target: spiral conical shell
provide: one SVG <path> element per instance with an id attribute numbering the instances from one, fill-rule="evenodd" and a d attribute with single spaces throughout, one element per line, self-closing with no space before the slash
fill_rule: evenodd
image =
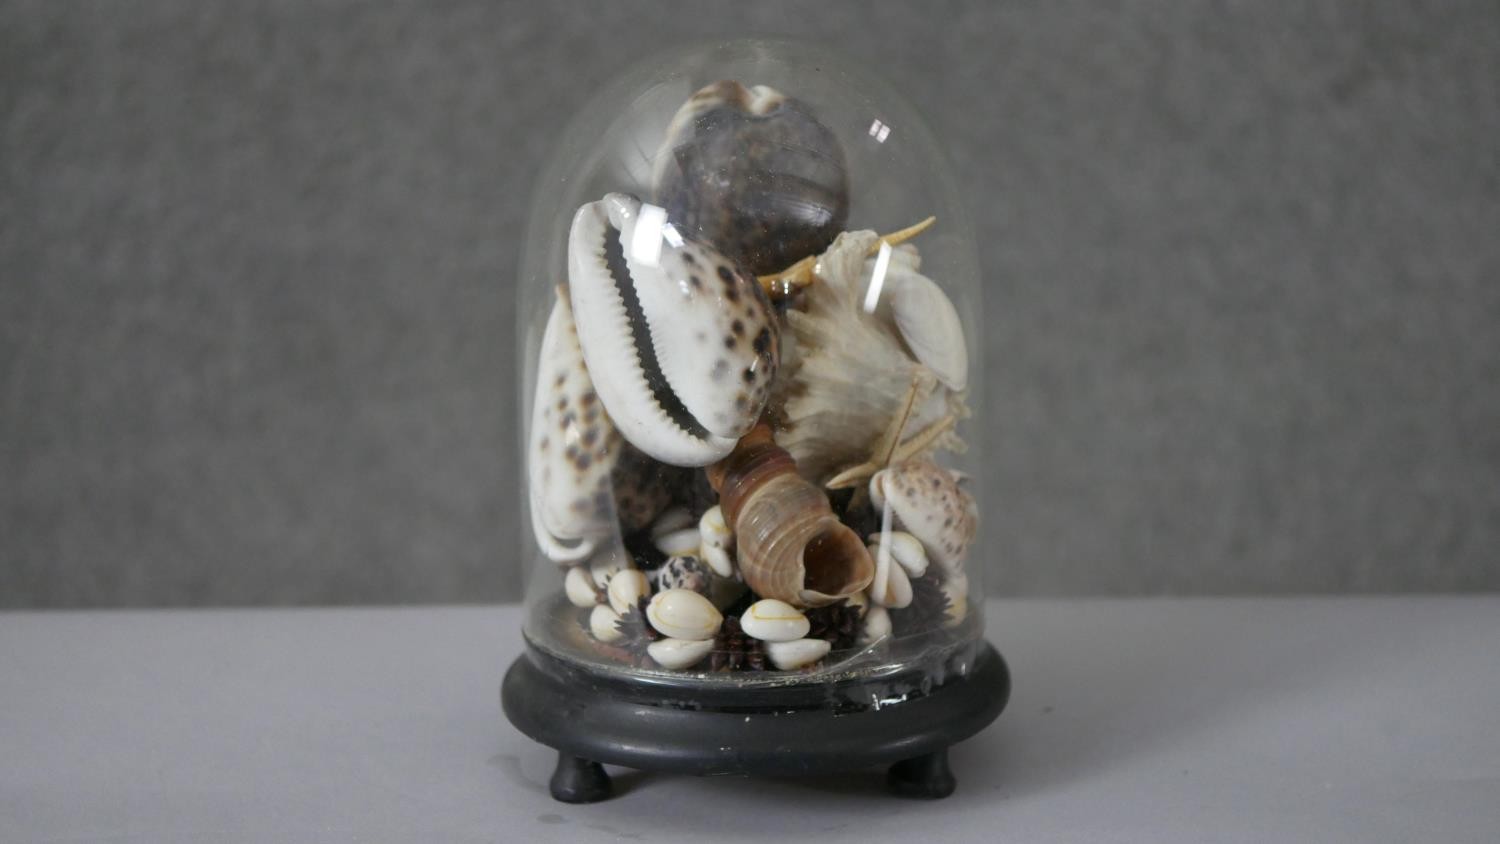
<path id="1" fill-rule="evenodd" d="M 726 521 L 734 527 L 740 571 L 746 583 L 762 598 L 775 598 L 800 607 L 831 604 L 869 587 L 875 567 L 861 538 L 834 515 L 823 491 L 800 477 L 789 454 L 772 442 L 769 428 L 762 424 L 741 440 L 730 456 L 708 468 L 710 481 L 720 494 L 720 502 Z"/>

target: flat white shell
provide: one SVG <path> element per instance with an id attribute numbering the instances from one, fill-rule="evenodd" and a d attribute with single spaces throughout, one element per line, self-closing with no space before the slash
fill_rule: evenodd
<path id="1" fill-rule="evenodd" d="M 532 411 L 528 456 L 531 519 L 538 544 L 546 555 L 559 563 L 574 563 L 589 557 L 601 539 L 614 529 L 615 517 L 610 476 L 620 454 L 619 435 L 604 410 L 585 367 L 568 298 L 559 295 L 551 313 L 542 339 Z"/>
<path id="2" fill-rule="evenodd" d="M 714 640 L 687 640 L 672 638 L 664 638 L 647 645 L 647 654 L 661 667 L 674 670 L 686 669 L 701 661 L 713 650 Z"/>
<path id="3" fill-rule="evenodd" d="M 601 604 L 596 606 L 590 615 L 589 624 L 590 630 L 596 639 L 602 642 L 609 643 L 620 640 L 623 635 L 616 626 L 621 617 L 609 605 Z"/>
<path id="4" fill-rule="evenodd" d="M 794 670 L 814 664 L 827 655 L 831 648 L 831 643 L 825 640 L 803 638 L 789 641 L 768 642 L 765 647 L 771 661 L 779 670 Z"/>
<path id="5" fill-rule="evenodd" d="M 654 544 L 660 552 L 668 556 L 694 556 L 698 554 L 701 543 L 701 535 L 698 527 L 688 527 L 657 537 Z"/>
<path id="6" fill-rule="evenodd" d="M 657 593 L 648 604 L 646 615 L 651 626 L 666 637 L 691 640 L 713 639 L 722 622 L 722 614 L 708 599 L 698 593 L 682 589 L 668 589 Z"/>
<path id="7" fill-rule="evenodd" d="M 751 605 L 740 618 L 740 626 L 745 634 L 765 642 L 782 642 L 800 639 L 806 636 L 810 629 L 810 622 L 804 614 L 785 602 L 774 599 L 763 599 Z"/>
<path id="8" fill-rule="evenodd" d="M 569 238 L 569 287 L 585 360 L 604 404 L 622 435 L 639 449 L 667 464 L 698 467 L 722 458 L 753 425 L 763 410 L 779 360 L 779 328 L 759 283 L 713 249 L 682 238 L 666 221 L 663 210 L 623 194 L 609 194 L 602 200 L 584 205 L 575 215 Z"/>
<path id="9" fill-rule="evenodd" d="M 615 574 L 610 580 L 607 591 L 609 605 L 618 613 L 623 614 L 631 608 L 636 606 L 639 600 L 650 593 L 650 586 L 644 573 L 635 569 L 624 569 Z"/>

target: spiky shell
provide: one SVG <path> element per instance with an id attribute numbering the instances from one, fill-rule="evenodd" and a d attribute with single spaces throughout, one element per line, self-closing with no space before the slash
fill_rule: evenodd
<path id="1" fill-rule="evenodd" d="M 604 405 L 622 435 L 645 454 L 675 466 L 701 466 L 723 457 L 760 416 L 779 363 L 779 325 L 758 282 L 717 251 L 681 236 L 666 220 L 663 210 L 623 194 L 609 194 L 602 200 L 582 206 L 573 219 L 568 248 L 571 298 L 584 358 Z"/>
<path id="2" fill-rule="evenodd" d="M 779 381 L 773 405 L 778 411 L 778 443 L 793 456 L 803 476 L 820 483 L 841 469 L 863 462 L 904 402 L 914 380 L 919 382 L 918 406 L 907 429 L 915 431 L 949 413 L 967 415 L 961 396 L 947 389 L 910 355 L 892 325 L 864 310 L 861 295 L 867 256 L 879 239 L 873 231 L 844 232 L 818 260 L 818 280 L 806 289 L 806 311 L 789 311 L 786 316 L 791 340 L 784 375 Z M 956 436 L 948 433 L 938 446 L 952 449 L 962 448 Z"/>

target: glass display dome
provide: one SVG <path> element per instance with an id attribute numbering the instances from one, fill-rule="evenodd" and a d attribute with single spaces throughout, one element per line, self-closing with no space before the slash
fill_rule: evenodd
<path id="1" fill-rule="evenodd" d="M 973 236 L 940 143 L 888 84 L 805 45 L 739 41 L 668 53 L 626 72 L 598 94 L 557 141 L 531 207 L 519 281 L 526 504 L 532 539 L 519 553 L 525 570 L 529 646 L 572 667 L 633 682 L 731 692 L 761 684 L 814 684 L 920 670 L 932 677 L 964 671 L 982 633 L 978 472 L 964 470 L 982 449 L 976 319 L 982 314 Z"/>

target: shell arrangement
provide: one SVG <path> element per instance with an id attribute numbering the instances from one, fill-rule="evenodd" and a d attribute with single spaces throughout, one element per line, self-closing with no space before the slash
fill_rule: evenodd
<path id="1" fill-rule="evenodd" d="M 580 634 L 602 655 L 639 667 L 670 672 L 803 671 L 885 647 L 897 636 L 942 632 L 964 622 L 969 604 L 965 561 L 977 529 L 977 508 L 960 475 L 940 465 L 941 453 L 964 447 L 954 428 L 966 417 L 967 349 L 960 316 L 939 282 L 925 276 L 914 236 L 926 225 L 891 236 L 844 228 L 852 210 L 843 149 L 809 105 L 768 87 L 721 80 L 693 94 L 671 121 L 655 163 L 650 200 L 612 192 L 577 209 L 568 233 L 566 268 L 544 332 L 535 377 L 527 455 L 531 522 L 540 550 L 565 569 L 562 593 L 579 611 Z"/>

